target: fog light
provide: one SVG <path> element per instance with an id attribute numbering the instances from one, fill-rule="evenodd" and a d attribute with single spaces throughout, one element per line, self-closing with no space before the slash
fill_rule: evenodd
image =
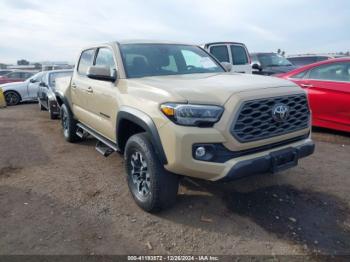
<path id="1" fill-rule="evenodd" d="M 205 156 L 206 152 L 206 151 L 205 147 L 201 146 L 199 147 L 195 150 L 195 154 L 196 158 L 201 158 Z"/>

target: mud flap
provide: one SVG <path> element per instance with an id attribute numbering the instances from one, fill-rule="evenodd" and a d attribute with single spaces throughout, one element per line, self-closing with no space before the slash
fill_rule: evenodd
<path id="1" fill-rule="evenodd" d="M 6 101 L 2 90 L 0 87 L 0 108 L 3 108 L 7 106 Z"/>

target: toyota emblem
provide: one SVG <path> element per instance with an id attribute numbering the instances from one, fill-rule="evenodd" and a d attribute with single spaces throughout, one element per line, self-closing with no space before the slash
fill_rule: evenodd
<path id="1" fill-rule="evenodd" d="M 289 114 L 289 107 L 287 105 L 283 104 L 277 104 L 273 107 L 272 112 L 272 116 L 274 120 L 278 122 L 282 122 L 286 120 L 288 118 Z"/>

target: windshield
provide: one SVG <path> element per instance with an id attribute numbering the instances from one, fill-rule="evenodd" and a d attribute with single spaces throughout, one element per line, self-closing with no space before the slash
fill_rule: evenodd
<path id="1" fill-rule="evenodd" d="M 49 76 L 49 86 L 54 89 L 55 87 L 57 77 L 58 78 L 62 77 L 71 76 L 73 72 L 71 71 L 62 71 L 64 72 L 59 72 L 51 73 Z"/>
<path id="2" fill-rule="evenodd" d="M 258 57 L 259 61 L 263 67 L 278 66 L 292 66 L 292 64 L 284 57 L 280 55 L 273 53 L 269 53 L 271 54 L 258 54 Z"/>
<path id="3" fill-rule="evenodd" d="M 171 44 L 121 44 L 120 48 L 124 66 L 128 78 L 151 76 L 174 75 L 186 74 L 205 73 L 225 72 L 223 68 L 209 55 L 202 49 L 196 46 Z"/>

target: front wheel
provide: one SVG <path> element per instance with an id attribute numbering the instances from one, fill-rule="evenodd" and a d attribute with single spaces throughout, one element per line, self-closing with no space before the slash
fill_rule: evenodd
<path id="1" fill-rule="evenodd" d="M 5 97 L 6 103 L 8 106 L 13 106 L 19 104 L 20 100 L 21 102 L 21 98 L 20 96 L 17 92 L 13 91 L 8 91 L 4 93 Z"/>
<path id="2" fill-rule="evenodd" d="M 65 104 L 62 104 L 61 109 L 61 122 L 63 130 L 63 134 L 66 141 L 73 143 L 78 141 L 82 139 L 76 135 L 77 127 L 77 121 L 73 118 L 73 114 L 71 112 Z"/>
<path id="3" fill-rule="evenodd" d="M 146 133 L 141 133 L 132 136 L 127 142 L 125 149 L 125 155 L 127 178 L 129 189 L 136 203 L 143 209 L 148 212 L 155 212 L 170 207 L 175 203 L 178 190 L 179 180 L 178 176 L 169 172 L 164 169 L 156 155 L 148 137 Z"/>

